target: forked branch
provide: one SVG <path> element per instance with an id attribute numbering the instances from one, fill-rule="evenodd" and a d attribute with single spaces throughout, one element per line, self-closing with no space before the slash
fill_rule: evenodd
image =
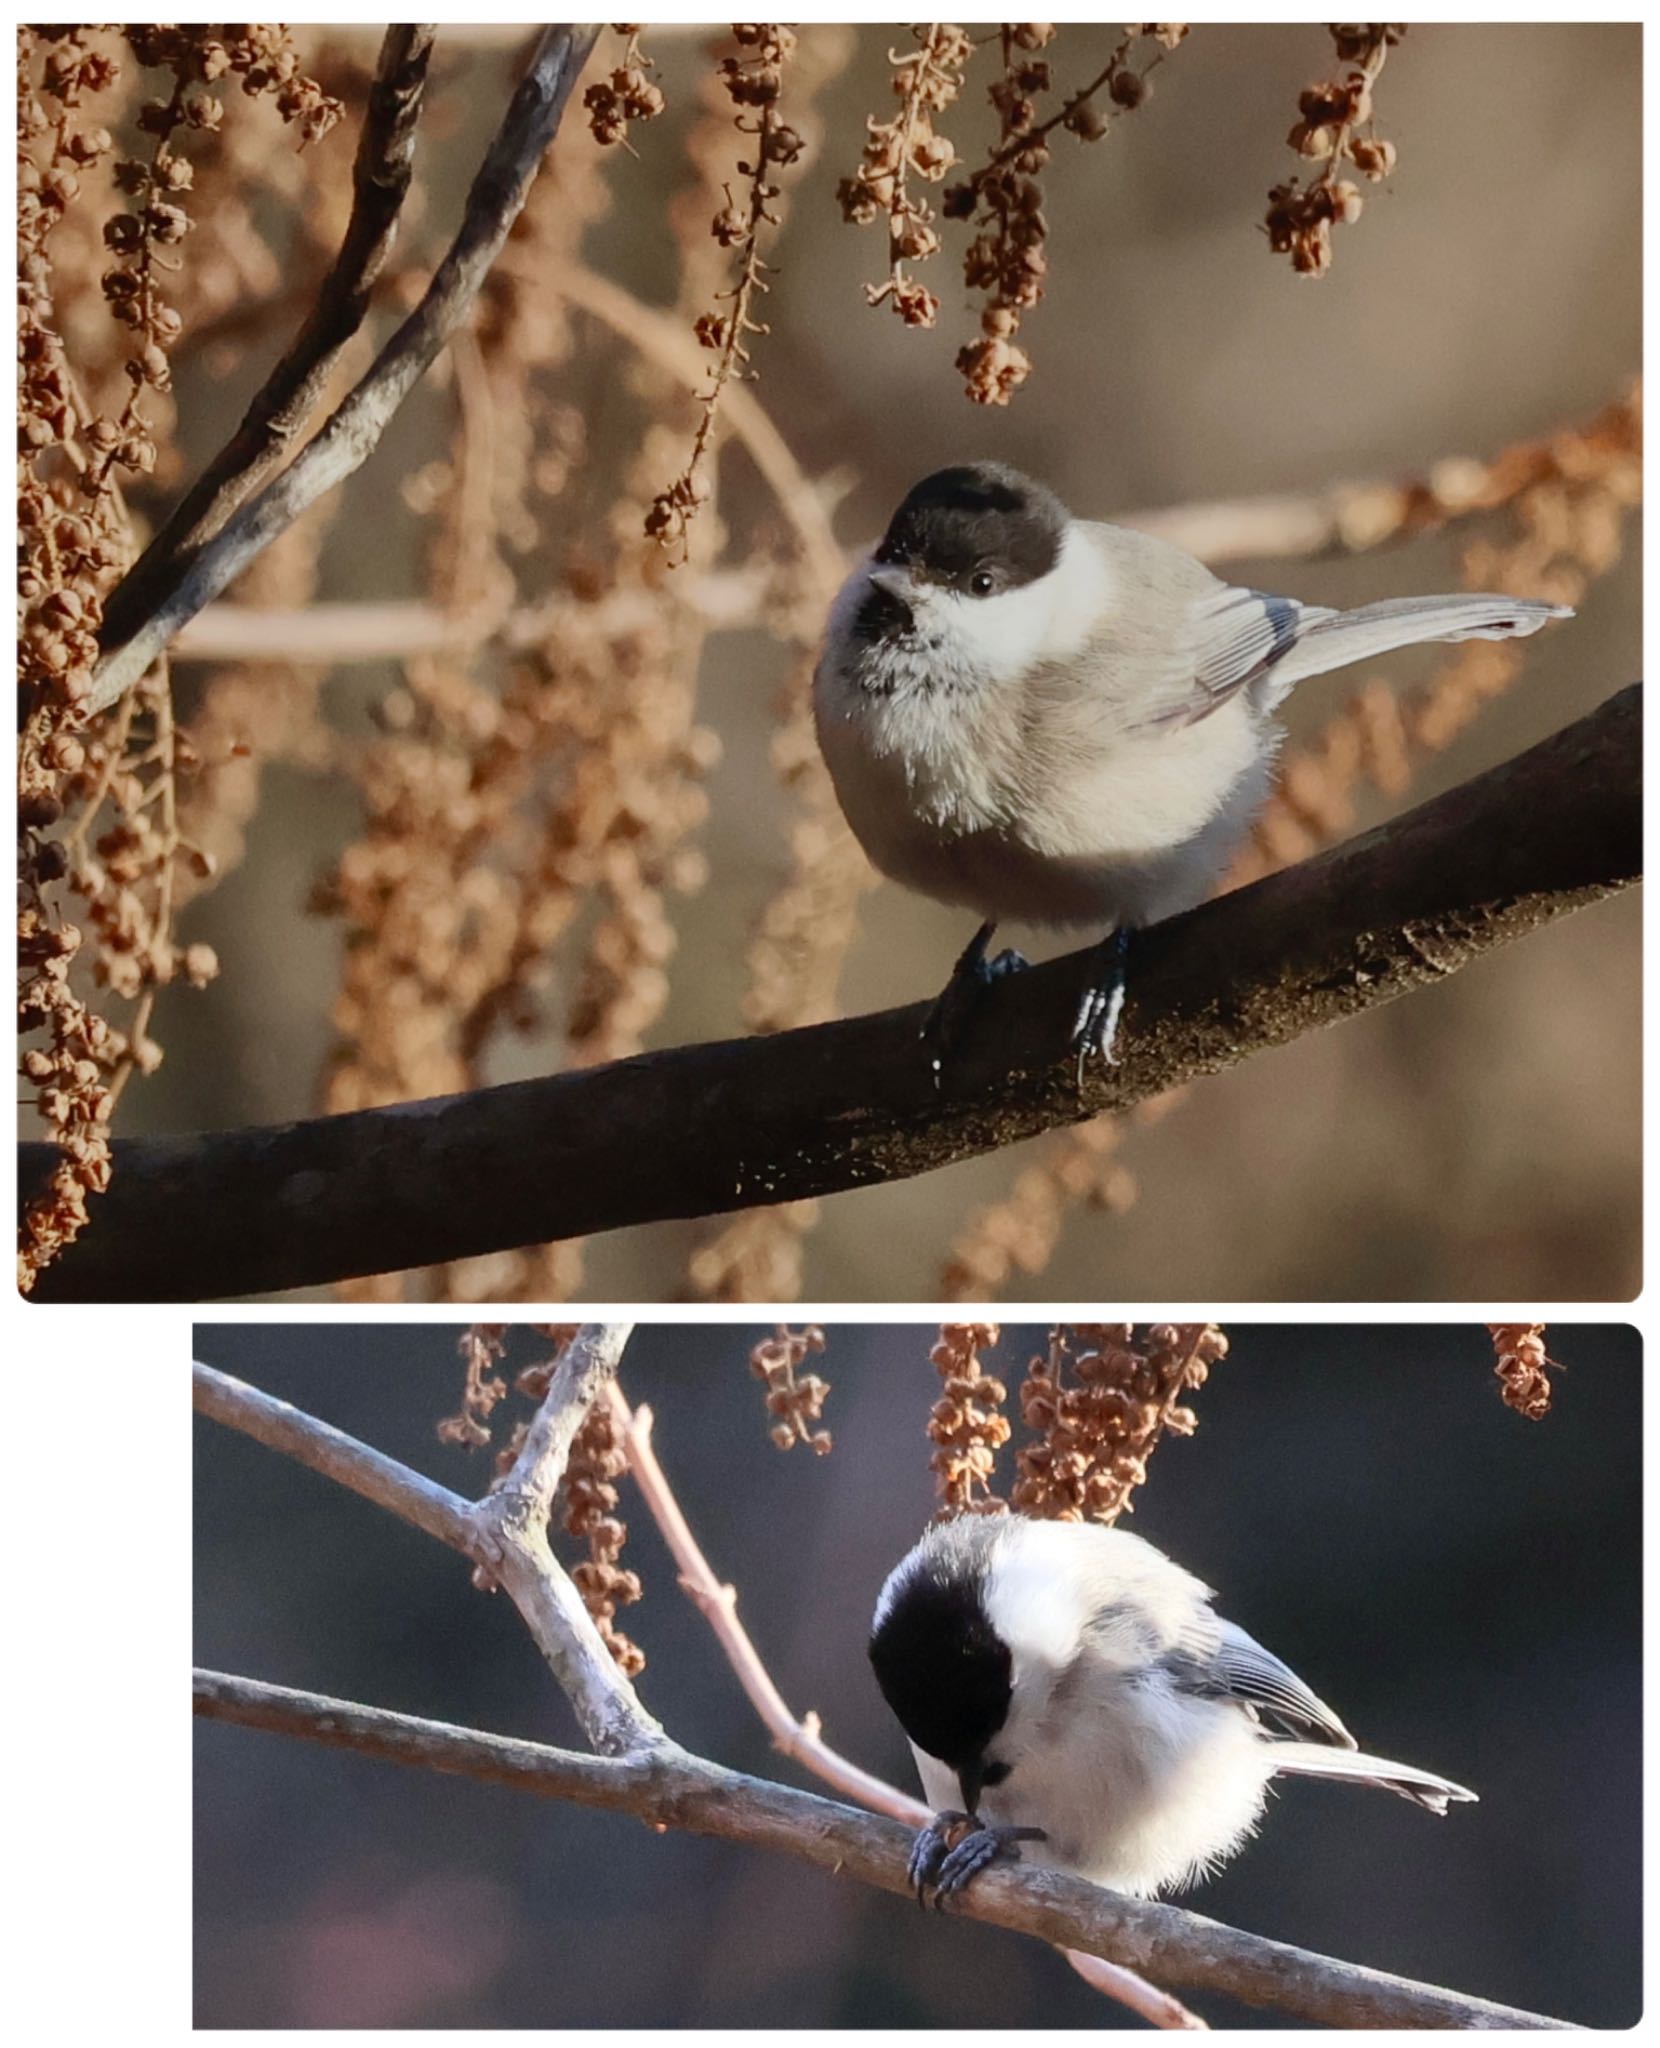
<path id="1" fill-rule="evenodd" d="M 469 192 L 460 229 L 421 300 L 318 434 L 270 484 L 239 507 L 214 536 L 186 558 L 98 665 L 87 705 L 89 716 L 113 703 L 142 676 L 180 628 L 316 501 L 351 475 L 368 459 L 398 408 L 469 313 L 520 210 L 598 32 L 597 25 L 547 27 Z"/>
<path id="2" fill-rule="evenodd" d="M 472 1504 L 295 1409 L 200 1363 L 194 1369 L 198 1409 L 287 1453 L 443 1539 L 492 1571 L 511 1560 L 507 1583 L 601 1756 L 583 1755 L 210 1672 L 194 1674 L 196 1714 L 313 1739 L 395 1761 L 453 1773 L 797 1856 L 833 1873 L 907 1895 L 911 1829 L 792 1788 L 736 1773 L 686 1751 L 663 1734 L 609 1656 L 540 1528 L 540 1545 L 524 1541 L 526 1515 L 539 1512 L 564 1465 L 572 1406 L 605 1394 L 628 1333 L 616 1326 L 585 1326 L 571 1344 L 503 1488 Z M 1078 1878 L 1030 1866 L 987 1870 L 957 1904 L 963 1916 L 1024 1932 L 1187 1988 L 1218 1992 L 1324 2025 L 1554 2028 L 1559 2022 L 1270 1942 L 1168 1906 L 1122 1898 Z M 521 1600 L 518 1575 L 533 1571 L 545 1579 L 546 1600 Z M 542 1621 L 564 1640 L 550 1646 L 539 1634 Z"/>
<path id="3" fill-rule="evenodd" d="M 296 339 L 251 402 L 237 430 L 197 480 L 110 597 L 104 613 L 103 636 L 106 646 L 118 646 L 244 500 L 271 476 L 316 408 L 342 350 L 363 322 L 375 281 L 391 249 L 412 174 L 416 133 L 436 29 L 433 25 L 391 25 L 385 33 L 354 162 L 352 211 L 340 250 Z"/>

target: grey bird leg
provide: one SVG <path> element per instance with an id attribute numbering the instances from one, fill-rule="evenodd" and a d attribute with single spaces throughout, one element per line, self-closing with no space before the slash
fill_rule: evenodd
<path id="1" fill-rule="evenodd" d="M 944 1901 L 962 1891 L 980 1871 L 995 1861 L 1019 1861 L 1019 1843 L 1047 1840 L 1044 1830 L 1029 1827 L 987 1826 L 962 1811 L 950 1810 L 941 1813 L 917 1836 L 907 1870 L 920 1906 L 928 1905 L 927 1891 L 933 1889 L 935 1910 L 941 1909 Z M 949 1847 L 949 1834 L 966 1823 L 970 1830 Z"/>
<path id="2" fill-rule="evenodd" d="M 1007 948 L 988 961 L 985 955 L 996 924 L 988 920 L 979 929 L 956 961 L 947 985 L 931 1007 L 920 1034 L 936 1090 L 941 1086 L 944 1062 L 956 1043 L 986 988 L 1005 976 L 1025 969 L 1029 963 L 1019 952 Z"/>
<path id="3" fill-rule="evenodd" d="M 1114 1046 L 1127 990 L 1127 963 L 1131 937 L 1130 927 L 1121 926 L 1109 935 L 1097 949 L 1095 974 L 1079 1005 L 1072 1041 L 1078 1055 L 1077 1080 L 1081 1088 L 1086 1060 L 1095 1053 L 1109 1064 L 1117 1064 Z"/>

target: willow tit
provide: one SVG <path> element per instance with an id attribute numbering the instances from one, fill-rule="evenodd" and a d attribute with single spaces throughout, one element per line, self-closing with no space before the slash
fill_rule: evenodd
<path id="1" fill-rule="evenodd" d="M 853 570 L 833 604 L 813 690 L 818 738 L 847 821 L 874 865 L 891 879 L 982 919 L 929 1023 L 937 1040 L 989 978 L 1025 963 L 1009 952 L 987 961 L 988 940 L 1001 919 L 1108 929 L 1097 978 L 1076 1019 L 1078 1052 L 1110 1054 L 1122 1001 L 1127 933 L 1195 906 L 1213 889 L 1269 792 L 1279 731 L 1271 715 L 1297 682 L 1412 643 L 1528 635 L 1569 608 L 1505 596 L 1467 595 L 1389 599 L 1345 613 L 1226 584 L 1179 548 L 1136 531 L 1074 519 L 1051 491 L 1003 464 L 981 463 L 943 469 L 917 484 L 897 510 L 880 545 Z"/>
<path id="2" fill-rule="evenodd" d="M 989 1862 L 1038 1843 L 1036 1860 L 1134 1896 L 1196 1882 L 1238 1849 L 1257 1827 L 1271 1780 L 1283 1773 L 1342 1779 L 1384 1788 L 1439 1814 L 1477 1795 L 1430 1772 L 1361 1753 L 1341 1720 L 1288 1667 L 1212 1610 L 1212 1592 L 1142 1538 L 1098 1525 L 972 1514 L 933 1527 L 887 1578 L 875 1611 L 869 1653 L 881 1691 L 909 1737 L 926 1795 L 939 1817 L 918 1836 L 910 1868 L 919 1899 L 951 1897 Z"/>

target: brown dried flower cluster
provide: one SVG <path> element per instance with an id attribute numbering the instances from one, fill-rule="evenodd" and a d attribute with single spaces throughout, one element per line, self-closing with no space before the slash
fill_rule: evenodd
<path id="1" fill-rule="evenodd" d="M 1116 1119 L 1102 1117 L 1087 1121 L 1056 1138 L 1038 1162 L 1021 1167 L 1004 1197 L 975 1211 L 952 1244 L 940 1281 L 943 1297 L 955 1301 L 988 1301 L 1000 1298 L 1013 1271 L 1034 1275 L 1043 1271 L 1054 1257 L 1068 1214 L 1079 1204 L 1118 1215 L 1133 1205 L 1137 1193 L 1134 1177 L 1118 1157 L 1122 1129 Z"/>
<path id="2" fill-rule="evenodd" d="M 1019 1449 L 1012 1503 L 1018 1511 L 1042 1518 L 1097 1521 L 1110 1526 L 1130 1505 L 1133 1492 L 1145 1481 L 1148 1461 L 1165 1434 L 1191 1435 L 1197 1420 L 1181 1397 L 1206 1383 L 1211 1365 L 1227 1354 L 1227 1339 L 1216 1325 L 1150 1325 L 1138 1345 L 1133 1325 L 1056 1325 L 1046 1357 L 1033 1358 L 1020 1392 L 1022 1418 L 1040 1439 Z"/>
<path id="3" fill-rule="evenodd" d="M 836 195 L 844 220 L 859 226 L 886 218 L 889 244 L 889 275 L 881 284 L 865 286 L 872 307 L 889 300 L 905 325 L 932 327 L 939 311 L 939 298 L 910 275 L 906 265 L 932 257 L 940 247 L 933 208 L 910 188 L 913 175 L 927 184 L 942 181 L 956 160 L 954 144 L 934 127 L 934 118 L 957 100 L 974 42 L 962 27 L 951 24 L 932 24 L 917 28 L 915 48 L 892 56 L 892 88 L 900 103 L 899 112 L 886 123 L 867 117 L 867 139 L 857 172 L 839 182 Z"/>
<path id="4" fill-rule="evenodd" d="M 623 60 L 602 80 L 595 81 L 584 90 L 583 101 L 595 139 L 603 145 L 628 144 L 630 123 L 652 119 L 664 112 L 664 94 L 648 74 L 655 68 L 640 48 L 641 25 L 616 24 L 616 32 L 627 40 Z"/>
<path id="5" fill-rule="evenodd" d="M 364 792 L 365 830 L 318 894 L 317 905 L 344 919 L 348 942 L 330 1104 L 393 1100 L 483 1084 L 519 1032 L 566 1036 L 552 1054 L 588 1063 L 637 1051 L 666 1003 L 676 932 L 673 899 L 701 887 L 705 782 L 719 750 L 696 715 L 706 620 L 640 528 L 652 495 L 692 432 L 701 370 L 677 329 L 720 286 L 729 260 L 705 229 L 731 175 L 731 96 L 713 77 L 685 145 L 691 171 L 669 204 L 680 273 L 671 323 L 582 265 L 580 240 L 608 203 L 605 160 L 595 151 L 558 152 L 539 180 L 481 303 L 475 347 L 455 350 L 455 433 L 450 458 L 416 473 L 406 498 L 431 525 L 431 580 L 453 615 L 515 613 L 535 627 L 515 632 L 507 657 L 413 661 L 381 709 L 382 734 L 354 761 Z M 778 502 L 789 551 L 768 578 L 767 622 L 806 651 L 844 563 L 805 480 L 769 473 L 748 393 L 729 409 L 732 437 L 755 452 Z M 570 1242 L 456 1263 L 434 1276 L 355 1285 L 380 1299 L 414 1285 L 458 1298 L 559 1299 L 580 1290 L 584 1248 Z M 641 419 L 637 437 L 619 436 L 618 475 L 588 445 L 577 405 L 522 403 L 527 387 L 579 388 L 593 360 L 593 330 L 607 359 L 628 351 L 607 384 Z M 806 153 L 814 146 L 811 94 L 845 65 L 851 34 L 812 32 L 791 60 L 791 104 Z M 747 1298 L 780 1298 L 800 1288 L 766 1286 L 738 1247 Z M 814 772 L 804 670 L 785 713 L 792 730 L 805 719 Z M 588 503 L 575 541 L 559 515 L 574 486 Z M 789 1218 L 768 1210 L 752 1235 L 770 1237 Z M 800 987 L 809 1000 L 821 981 L 816 952 Z M 714 501 L 700 515 L 714 546 Z"/>
<path id="6" fill-rule="evenodd" d="M 88 1197 L 109 1184 L 109 1077 L 117 1058 L 110 1028 L 72 985 L 71 974 L 85 935 L 60 914 L 53 892 L 70 868 L 68 848 L 50 835 L 64 817 L 71 779 L 89 768 L 80 706 L 90 686 L 104 591 L 126 554 L 125 536 L 112 520 L 102 485 L 85 501 L 80 481 L 91 465 L 80 445 L 82 406 L 54 311 L 51 237 L 80 196 L 85 172 L 113 149 L 111 137 L 90 103 L 119 76 L 115 57 L 92 42 L 93 31 L 23 28 L 18 45 L 19 564 L 20 668 L 18 972 L 20 1035 L 44 1040 L 24 1050 L 22 1076 L 61 1155 L 47 1190 L 27 1206 L 21 1222 L 18 1275 L 21 1290 L 86 1225 Z"/>
<path id="7" fill-rule="evenodd" d="M 1053 24 L 1008 24 L 1001 27 L 1002 75 L 988 92 L 1000 122 L 999 137 L 985 165 L 945 193 L 941 208 L 948 218 L 973 219 L 977 232 L 964 257 L 964 279 L 971 290 L 985 293 L 980 338 L 960 349 L 956 361 L 972 402 L 1005 406 L 1030 373 L 1031 359 L 1015 339 L 1024 315 L 1042 299 L 1048 266 L 1041 175 L 1049 160 L 1049 136 L 1062 126 L 1083 141 L 1098 141 L 1106 134 L 1110 116 L 1143 105 L 1152 92 L 1149 75 L 1186 34 L 1186 25 L 1152 24 L 1131 26 L 1098 77 L 1065 99 L 1058 111 L 1040 120 L 1038 101 L 1052 88 L 1052 63 L 1038 53 L 1050 47 L 1057 33 Z M 1137 44 L 1147 39 L 1160 45 L 1150 61 L 1139 69 L 1129 60 Z"/>
<path id="8" fill-rule="evenodd" d="M 618 1609 L 640 1600 L 642 1589 L 638 1575 L 620 1565 L 628 1530 L 617 1514 L 620 1498 L 616 1482 L 627 1469 L 627 1458 L 609 1400 L 602 1398 L 593 1403 L 573 1439 L 562 1482 L 564 1530 L 587 1544 L 587 1557 L 571 1566 L 571 1577 L 606 1646 L 622 1670 L 633 1678 L 645 1667 L 645 1653 L 615 1626 Z M 492 1443 L 495 1413 L 509 1391 L 500 1369 L 515 1329 L 505 1324 L 474 1324 L 462 1334 L 458 1346 L 466 1369 L 460 1408 L 435 1426 L 439 1440 L 474 1450 Z M 549 1342 L 553 1355 L 522 1367 L 514 1377 L 513 1390 L 537 1405 L 546 1397 L 563 1353 L 580 1326 L 573 1324 L 522 1325 Z M 527 1437 L 528 1420 L 516 1419 L 495 1456 L 491 1491 L 508 1477 Z M 493 1590 L 494 1581 L 478 1566 L 472 1580 L 482 1590 Z"/>
<path id="9" fill-rule="evenodd" d="M 942 1395 L 931 1411 L 926 1433 L 935 1447 L 930 1459 L 941 1503 L 940 1516 L 966 1512 L 1003 1512 L 1008 1504 L 991 1491 L 999 1452 L 1011 1435 L 1011 1423 L 1002 1411 L 1008 1396 L 1006 1384 L 984 1370 L 978 1354 L 999 1342 L 1000 1326 L 989 1324 L 943 1324 L 929 1356 L 943 1382 Z"/>
<path id="10" fill-rule="evenodd" d="M 1365 204 L 1359 187 L 1341 172 L 1350 163 L 1368 182 L 1382 182 L 1392 174 L 1398 157 L 1395 145 L 1377 134 L 1373 91 L 1390 51 L 1407 32 L 1404 24 L 1349 24 L 1330 27 L 1339 62 L 1351 67 L 1340 77 L 1311 86 L 1299 96 L 1299 118 L 1288 134 L 1288 143 L 1300 156 L 1325 166 L 1305 188 L 1295 176 L 1272 188 L 1265 222 L 1272 251 L 1289 255 L 1294 269 L 1303 276 L 1321 276 L 1332 262 L 1332 226 L 1356 222 Z"/>
<path id="11" fill-rule="evenodd" d="M 1551 1408 L 1552 1388 L 1547 1369 L 1560 1369 L 1559 1364 L 1548 1356 L 1544 1342 L 1545 1324 L 1524 1325 L 1490 1324 L 1488 1328 L 1495 1354 L 1495 1369 L 1505 1404 L 1529 1420 L 1542 1420 Z"/>
<path id="12" fill-rule="evenodd" d="M 342 919 L 349 939 L 328 1101 L 340 1108 L 478 1086 L 500 1041 L 541 1027 L 555 990 L 564 1005 L 571 1057 L 585 1063 L 635 1051 L 663 1006 L 675 937 L 666 898 L 701 886 L 705 867 L 693 841 L 708 811 L 702 783 L 718 756 L 713 736 L 695 722 L 697 640 L 640 527 L 649 472 L 660 474 L 662 443 L 654 429 L 598 529 L 579 551 L 567 545 L 545 626 L 501 673 L 449 659 L 414 660 L 381 708 L 382 733 L 361 759 L 366 826 L 315 895 L 316 907 Z M 566 366 L 576 346 L 569 320 L 546 285 L 569 269 L 582 232 L 606 204 L 595 157 L 575 157 L 536 183 L 505 261 L 486 288 L 475 347 L 458 351 L 452 457 L 419 490 L 435 579 L 460 608 L 510 603 L 521 563 L 545 575 L 545 523 L 571 466 L 583 458 L 580 420 L 546 406 L 526 425 L 523 391 Z M 473 1261 L 440 1277 L 440 1289 L 459 1297 L 559 1299 L 580 1284 L 580 1246 Z"/>
<path id="13" fill-rule="evenodd" d="M 440 1420 L 435 1429 L 440 1442 L 478 1449 L 491 1442 L 491 1419 L 499 1403 L 507 1396 L 507 1384 L 496 1368 L 507 1346 L 507 1325 L 475 1323 L 462 1333 L 458 1346 L 466 1370 L 459 1411 Z"/>
<path id="14" fill-rule="evenodd" d="M 109 716 L 89 722 L 84 715 L 107 593 L 132 551 L 119 474 L 143 478 L 159 468 L 153 405 L 171 391 L 170 356 L 185 326 L 174 296 L 196 171 L 181 142 L 214 137 L 224 122 L 217 81 L 239 76 L 248 95 L 268 94 L 308 141 L 327 131 L 342 109 L 301 73 L 285 28 L 129 27 L 125 53 L 171 75 L 167 94 L 144 101 L 135 115 L 144 153 L 118 155 L 109 124 L 129 69 L 111 29 L 54 26 L 22 31 L 19 44 L 20 524 L 20 1034 L 44 1041 L 24 1048 L 23 1080 L 62 1159 L 45 1192 L 24 1211 L 18 1281 L 23 1290 L 87 1222 L 86 1198 L 109 1183 L 109 1118 L 130 1074 L 154 1072 L 163 1054 L 150 1029 L 157 991 L 180 979 L 200 988 L 219 971 L 212 947 L 175 940 L 180 875 L 208 878 L 214 862 L 179 829 L 177 776 L 197 759 L 175 727 L 165 662 Z M 112 184 L 126 204 L 102 218 L 100 296 L 123 341 L 124 403 L 104 412 L 87 399 L 94 363 L 70 364 L 50 242 L 66 224 L 82 233 L 107 205 Z M 133 1006 L 123 1029 L 92 1006 L 85 981 Z M 59 891 L 81 900 L 84 925 L 62 915 Z"/>
<path id="15" fill-rule="evenodd" d="M 820 1456 L 830 1451 L 834 1442 L 828 1431 L 812 1427 L 821 1421 L 824 1402 L 830 1390 L 828 1383 L 813 1373 L 800 1372 L 808 1356 L 822 1353 L 826 1346 L 823 1328 L 812 1324 L 796 1331 L 781 1323 L 772 1338 L 757 1343 L 750 1352 L 750 1368 L 754 1376 L 766 1384 L 766 1409 L 774 1419 L 770 1434 L 775 1446 L 786 1451 L 798 1442 L 807 1444 Z"/>
<path id="16" fill-rule="evenodd" d="M 750 160 L 740 159 L 736 168 L 748 187 L 742 204 L 727 189 L 726 204 L 714 217 L 709 232 L 722 249 L 737 251 L 736 281 L 717 295 L 727 310 L 703 312 L 693 324 L 700 345 L 716 354 L 715 370 L 701 400 L 701 414 L 686 463 L 674 482 L 656 495 L 644 521 L 647 536 L 684 557 L 690 520 L 712 494 L 705 466 L 724 390 L 732 377 L 745 375 L 750 358 L 745 338 L 768 331 L 752 314 L 756 296 L 768 290 L 760 247 L 763 229 L 779 225 L 774 203 L 781 193 L 771 174 L 796 162 L 806 147 L 803 135 L 782 120 L 780 108 L 786 64 L 797 46 L 795 32 L 781 24 L 737 24 L 732 31 L 742 53 L 721 59 L 720 80 L 737 110 L 735 122 L 740 134 L 754 137 Z"/>
<path id="17" fill-rule="evenodd" d="M 571 1577 L 615 1662 L 631 1678 L 638 1676 L 647 1662 L 643 1650 L 615 1626 L 618 1609 L 639 1601 L 643 1589 L 638 1574 L 619 1565 L 627 1537 L 627 1525 L 616 1516 L 620 1496 L 615 1482 L 626 1472 L 628 1463 L 617 1419 L 609 1401 L 602 1397 L 591 1406 L 573 1441 L 564 1477 L 565 1530 L 588 1544 L 588 1557 L 571 1567 Z"/>

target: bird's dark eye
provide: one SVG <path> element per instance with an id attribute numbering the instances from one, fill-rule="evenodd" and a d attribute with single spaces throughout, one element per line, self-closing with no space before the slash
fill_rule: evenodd
<path id="1" fill-rule="evenodd" d="M 996 1761 L 987 1764 L 982 1774 L 982 1784 L 988 1788 L 993 1788 L 1003 1783 L 1010 1775 L 1011 1766 L 1005 1762 Z"/>
<path id="2" fill-rule="evenodd" d="M 977 596 L 985 596 L 991 594 L 995 587 L 996 578 L 991 571 L 982 569 L 973 573 L 970 579 L 970 591 Z"/>

